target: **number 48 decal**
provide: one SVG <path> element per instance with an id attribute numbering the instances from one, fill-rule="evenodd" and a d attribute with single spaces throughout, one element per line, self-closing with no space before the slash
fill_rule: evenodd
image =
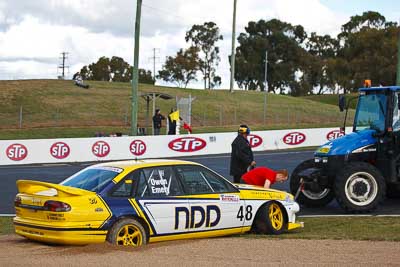
<path id="1" fill-rule="evenodd" d="M 248 221 L 252 219 L 253 214 L 252 213 L 252 207 L 253 206 L 249 205 L 245 207 L 245 209 L 244 211 L 244 206 L 240 206 L 239 210 L 237 214 L 237 218 L 241 221 L 243 221 L 243 218 Z"/>

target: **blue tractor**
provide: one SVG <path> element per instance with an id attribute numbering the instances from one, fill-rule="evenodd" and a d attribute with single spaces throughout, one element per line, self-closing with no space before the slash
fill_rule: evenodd
<path id="1" fill-rule="evenodd" d="M 384 200 L 387 190 L 396 189 L 400 182 L 400 86 L 391 86 L 389 87 L 372 87 L 359 89 L 359 94 L 352 132 L 321 146 L 315 151 L 313 159 L 306 160 L 296 167 L 291 176 L 290 187 L 293 194 L 298 193 L 297 201 L 305 206 L 314 207 L 325 206 L 335 198 L 341 207 L 349 212 L 356 213 L 369 212 L 373 210 Z M 343 95 L 339 100 L 339 107 L 342 112 L 346 108 L 345 123 L 350 100 L 346 103 Z"/>

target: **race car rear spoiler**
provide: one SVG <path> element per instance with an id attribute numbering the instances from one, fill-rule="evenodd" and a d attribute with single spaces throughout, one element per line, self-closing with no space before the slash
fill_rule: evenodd
<path id="1" fill-rule="evenodd" d="M 90 191 L 82 189 L 56 184 L 44 182 L 29 180 L 19 180 L 16 182 L 19 193 L 28 194 L 47 195 L 40 192 L 48 190 L 56 190 L 55 195 L 60 197 L 73 196 L 78 196 L 96 194 L 95 192 Z"/>

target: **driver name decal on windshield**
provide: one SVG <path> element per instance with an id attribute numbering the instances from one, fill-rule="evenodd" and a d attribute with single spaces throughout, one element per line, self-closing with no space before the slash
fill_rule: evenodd
<path id="1" fill-rule="evenodd" d="M 169 195 L 170 193 L 171 177 L 168 177 L 168 179 L 165 178 L 165 171 L 163 170 L 158 170 L 155 174 L 154 171 L 153 171 L 148 180 L 148 183 L 151 189 L 151 193 L 154 194 Z M 158 178 L 157 176 L 158 173 Z"/>

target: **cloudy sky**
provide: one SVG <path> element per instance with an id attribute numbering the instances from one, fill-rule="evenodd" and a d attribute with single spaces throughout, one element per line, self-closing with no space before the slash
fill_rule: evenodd
<path id="1" fill-rule="evenodd" d="M 70 53 L 67 63 L 70 67 L 69 76 L 78 71 L 84 65 L 90 64 L 102 56 L 120 56 L 133 65 L 133 43 L 136 0 L 0 0 L 0 79 L 57 78 L 57 67 L 60 62 L 60 53 L 64 51 Z M 201 24 L 207 21 L 215 21 L 220 28 L 224 38 L 219 44 L 221 48 L 221 61 L 218 68 L 218 73 L 223 79 L 222 88 L 229 88 L 229 70 L 228 55 L 230 54 L 233 0 L 143 0 L 141 28 L 140 67 L 152 70 L 153 47 L 158 49 L 156 55 L 159 59 L 156 65 L 156 70 L 160 69 L 166 56 L 175 54 L 178 49 L 187 46 L 184 39 L 185 33 L 194 24 Z M 295 24 L 302 24 L 308 32 L 314 31 L 320 34 L 330 34 L 334 36 L 340 31 L 341 25 L 348 21 L 350 16 L 370 10 L 377 11 L 393 22 L 400 19 L 400 5 L 398 0 L 238 0 L 237 17 L 237 34 L 243 31 L 249 21 L 275 18 Z M 190 87 L 202 87 L 201 81 Z"/>

